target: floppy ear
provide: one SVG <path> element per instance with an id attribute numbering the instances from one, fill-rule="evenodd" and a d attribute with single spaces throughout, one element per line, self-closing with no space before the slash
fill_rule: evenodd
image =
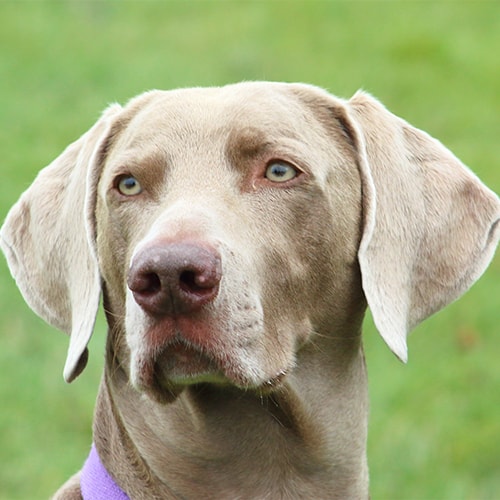
<path id="1" fill-rule="evenodd" d="M 65 381 L 70 382 L 79 375 L 86 365 L 88 356 L 87 345 L 92 333 L 99 304 L 101 285 L 95 246 L 94 210 L 96 185 L 99 174 L 98 167 L 101 141 L 106 137 L 113 117 L 122 107 L 113 104 L 88 132 L 70 146 L 48 166 L 41 171 L 33 183 L 11 209 L 0 232 L 0 244 L 5 254 L 12 274 L 26 301 L 37 314 L 50 324 L 71 335 L 64 373 Z"/>
<path id="2" fill-rule="evenodd" d="M 442 144 L 389 112 L 375 99 L 364 93 L 357 93 L 347 104 L 357 144 L 363 193 L 364 229 L 358 255 L 362 276 L 363 288 L 377 328 L 392 351 L 403 361 L 407 360 L 406 338 L 409 331 L 426 318 L 463 294 L 482 274 L 493 257 L 500 234 L 500 203 L 498 197 L 490 190 Z"/>

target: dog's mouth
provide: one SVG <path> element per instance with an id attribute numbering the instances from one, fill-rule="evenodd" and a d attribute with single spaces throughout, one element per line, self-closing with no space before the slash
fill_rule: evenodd
<path id="1" fill-rule="evenodd" d="M 227 356 L 220 356 L 207 352 L 202 348 L 182 339 L 177 339 L 164 346 L 154 358 L 143 364 L 139 378 L 139 388 L 160 403 L 168 403 L 176 399 L 185 388 L 199 384 L 213 384 L 221 386 L 231 386 L 247 391 L 251 390 L 263 394 L 267 394 L 279 387 L 286 375 L 285 368 L 270 376 L 257 381 L 245 375 Z"/>
<path id="2" fill-rule="evenodd" d="M 154 376 L 160 385 L 165 382 L 175 385 L 188 385 L 202 382 L 223 383 L 227 380 L 215 359 L 214 359 L 195 346 L 182 341 L 178 341 L 166 346 L 158 357 L 154 365 Z"/>

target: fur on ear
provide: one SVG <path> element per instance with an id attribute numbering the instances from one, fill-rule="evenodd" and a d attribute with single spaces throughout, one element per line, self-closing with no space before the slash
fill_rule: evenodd
<path id="1" fill-rule="evenodd" d="M 363 288 L 377 328 L 392 351 L 403 361 L 407 360 L 407 334 L 423 320 L 459 297 L 480 277 L 493 257 L 500 235 L 500 203 L 497 195 L 490 190 L 441 143 L 387 111 L 377 100 L 359 91 L 346 105 L 357 144 L 363 193 L 364 229 L 358 255 L 362 276 Z"/>
<path id="2" fill-rule="evenodd" d="M 88 356 L 87 345 L 93 330 L 100 299 L 101 281 L 95 249 L 94 225 L 92 209 L 94 205 L 95 187 L 99 175 L 97 171 L 101 142 L 107 135 L 113 118 L 122 108 L 118 105 L 112 105 L 103 114 L 99 121 L 85 134 L 70 146 L 48 166 L 41 171 L 33 183 L 23 194 L 10 211 L 0 231 L 0 245 L 6 256 L 10 270 L 27 303 L 45 321 L 70 335 L 70 342 L 63 376 L 68 383 L 74 380 L 86 366 Z"/>

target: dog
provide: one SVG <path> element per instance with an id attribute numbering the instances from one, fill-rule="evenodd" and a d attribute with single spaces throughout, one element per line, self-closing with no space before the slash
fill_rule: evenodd
<path id="1" fill-rule="evenodd" d="M 61 487 L 54 498 L 234 499 L 367 498 L 369 494 L 366 452 L 368 395 L 361 331 L 365 310 L 370 307 L 377 329 L 397 358 L 407 361 L 406 334 L 426 318 L 463 294 L 483 273 L 494 254 L 500 235 L 500 199 L 439 142 L 396 116 L 364 91 L 345 101 L 311 85 L 248 81 L 223 87 L 151 91 L 132 99 L 126 106 L 111 105 L 92 128 L 45 168 L 10 211 L 0 232 L 2 249 L 25 300 L 40 317 L 70 335 L 64 378 L 69 383 L 83 371 L 101 295 L 108 325 L 105 366 L 94 418 L 94 446 L 82 470 Z"/>

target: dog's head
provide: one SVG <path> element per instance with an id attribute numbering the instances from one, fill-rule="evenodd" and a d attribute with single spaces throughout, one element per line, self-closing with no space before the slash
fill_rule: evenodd
<path id="1" fill-rule="evenodd" d="M 87 348 L 102 289 L 117 356 L 136 387 L 163 401 L 189 384 L 204 382 L 233 385 L 244 389 L 271 390 L 294 368 L 299 351 L 319 338 L 339 338 L 358 335 L 367 300 L 379 332 L 398 357 L 406 361 L 406 335 L 415 325 L 465 292 L 486 268 L 499 240 L 500 202 L 488 189 L 441 144 L 387 111 L 378 101 L 361 92 L 346 102 L 314 87 L 300 84 L 248 83 L 219 88 L 148 92 L 123 107 L 110 106 L 95 126 L 44 170 L 9 213 L 1 232 L 1 242 L 13 274 L 28 303 L 42 318 L 71 335 L 64 377 L 70 382 L 86 366 Z"/>

